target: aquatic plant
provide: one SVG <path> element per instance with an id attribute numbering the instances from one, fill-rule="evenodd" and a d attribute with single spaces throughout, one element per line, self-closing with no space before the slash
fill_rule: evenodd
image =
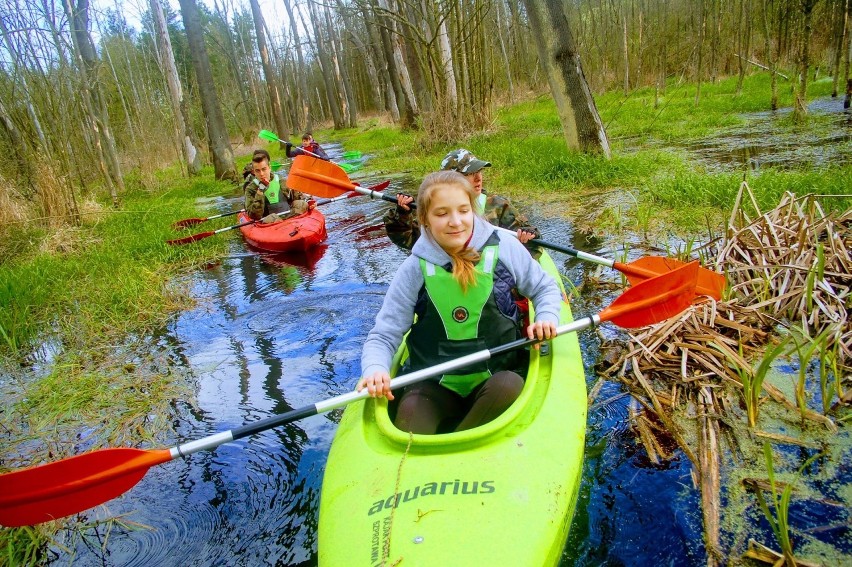
<path id="1" fill-rule="evenodd" d="M 742 342 L 739 346 L 739 358 L 731 357 L 729 350 L 721 347 L 718 343 L 711 343 L 711 345 L 724 354 L 729 364 L 736 373 L 743 387 L 743 397 L 746 408 L 747 418 L 749 427 L 754 428 L 757 422 L 759 411 L 761 395 L 764 381 L 773 361 L 779 356 L 783 354 L 791 337 L 787 336 L 778 344 L 774 347 L 765 351 L 756 368 L 751 367 L 743 363 L 745 361 Z"/>
<path id="2" fill-rule="evenodd" d="M 812 456 L 800 467 L 793 482 L 786 484 L 780 495 L 775 480 L 775 475 L 772 452 L 770 445 L 764 441 L 763 447 L 767 470 L 771 488 L 774 513 L 769 508 L 761 490 L 757 489 L 755 493 L 761 508 L 779 542 L 786 565 L 791 566 L 797 566 L 794 554 L 789 522 L 789 503 L 794 486 L 803 472 L 821 453 Z"/>
<path id="3" fill-rule="evenodd" d="M 820 391 L 823 410 L 824 415 L 829 413 L 831 406 L 831 402 L 835 394 L 840 395 L 842 390 L 841 381 L 841 375 L 838 365 L 840 341 L 835 341 L 830 347 L 827 341 L 820 343 L 819 349 L 819 369 Z M 831 376 L 835 377 L 833 382 L 828 379 Z"/>
<path id="4" fill-rule="evenodd" d="M 44 551 L 52 538 L 44 526 L 31 527 L 25 526 L 18 528 L 0 528 L 0 547 L 3 551 L 0 555 L 0 564 L 7 565 L 37 565 L 44 556 Z"/>
<path id="5" fill-rule="evenodd" d="M 839 345 L 837 338 L 838 330 L 832 324 L 825 328 L 815 337 L 808 336 L 806 330 L 800 329 L 794 334 L 797 338 L 794 342 L 799 360 L 798 378 L 795 391 L 797 404 L 804 420 L 808 411 L 806 386 L 808 371 L 815 352 L 818 353 L 819 374 L 822 399 L 823 413 L 827 413 L 830 406 L 830 402 L 834 392 L 833 388 L 829 389 L 827 385 L 828 379 L 827 360 L 831 352 L 830 344 Z M 834 375 L 837 376 L 836 355 L 834 359 Z"/>

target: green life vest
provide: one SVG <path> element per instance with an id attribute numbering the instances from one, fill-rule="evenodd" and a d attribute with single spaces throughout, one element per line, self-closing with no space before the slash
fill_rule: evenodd
<path id="1" fill-rule="evenodd" d="M 279 203 L 281 195 L 280 180 L 280 176 L 274 175 L 271 180 L 270 183 L 264 192 L 266 198 L 270 204 L 274 205 Z"/>
<path id="2" fill-rule="evenodd" d="M 420 264 L 424 277 L 426 293 L 430 302 L 423 317 L 416 322 L 407 340 L 413 370 L 455 358 L 514 340 L 517 336 L 517 323 L 500 312 L 493 295 L 494 289 L 494 271 L 498 258 L 498 245 L 490 245 L 483 248 L 475 270 L 475 283 L 464 292 L 450 271 L 421 259 Z M 497 366 L 488 361 L 465 369 L 463 374 L 446 374 L 439 380 L 443 386 L 465 397 L 480 384 L 489 378 L 493 372 L 504 369 L 498 366 L 504 361 L 496 361 Z"/>

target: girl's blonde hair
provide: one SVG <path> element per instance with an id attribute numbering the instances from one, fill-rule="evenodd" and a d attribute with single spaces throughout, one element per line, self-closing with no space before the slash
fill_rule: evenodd
<path id="1" fill-rule="evenodd" d="M 450 170 L 431 173 L 425 177 L 419 188 L 416 203 L 418 219 L 420 226 L 428 230 L 427 217 L 435 193 L 438 189 L 450 187 L 464 190 L 469 198 L 471 209 L 476 216 L 476 200 L 477 196 L 472 186 L 465 176 L 455 171 Z M 480 259 L 480 255 L 478 251 L 468 246 L 457 252 L 446 251 L 451 256 L 453 276 L 465 292 L 475 281 L 475 268 Z"/>

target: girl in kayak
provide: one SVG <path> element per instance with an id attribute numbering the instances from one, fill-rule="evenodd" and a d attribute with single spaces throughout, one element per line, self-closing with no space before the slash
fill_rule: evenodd
<path id="1" fill-rule="evenodd" d="M 371 396 L 393 398 L 389 374 L 392 358 L 409 330 L 406 341 L 410 356 L 405 372 L 414 371 L 512 341 L 521 336 L 520 314 L 511 291 L 514 287 L 532 301 L 536 309 L 535 321 L 522 331 L 527 338 L 549 339 L 554 337 L 559 320 L 561 293 L 554 279 L 545 272 L 513 235 L 499 232 L 475 212 L 477 195 L 467 177 L 455 171 L 443 171 L 427 175 L 417 192 L 417 212 L 422 234 L 393 278 L 373 328 L 368 334 L 362 353 L 362 377 L 357 386 L 358 391 L 366 388 Z M 511 351 L 474 367 L 467 367 L 435 379 L 412 384 L 402 391 L 396 409 L 395 425 L 401 430 L 424 434 L 432 434 L 450 427 L 458 431 L 472 428 L 492 420 L 508 408 L 521 392 L 524 382 L 521 375 L 526 373 L 524 358 Z"/>

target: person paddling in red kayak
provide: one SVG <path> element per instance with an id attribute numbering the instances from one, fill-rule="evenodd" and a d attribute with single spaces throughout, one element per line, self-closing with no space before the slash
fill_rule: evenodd
<path id="1" fill-rule="evenodd" d="M 289 141 L 285 143 L 287 157 L 293 158 L 299 155 L 308 155 L 313 157 L 317 157 L 326 161 L 330 161 L 330 159 L 326 153 L 314 139 L 310 132 L 306 132 L 302 137 L 302 143 L 301 147 L 296 147 L 291 143 Z"/>
<path id="2" fill-rule="evenodd" d="M 449 152 L 442 161 L 440 169 L 456 171 L 467 177 L 477 196 L 476 203 L 478 211 L 491 224 L 517 232 L 518 238 L 523 243 L 540 236 L 536 228 L 529 226 L 526 217 L 519 213 L 507 198 L 486 193 L 483 188 L 483 170 L 493 164 L 475 157 L 470 151 L 462 148 Z M 400 192 L 397 196 L 397 206 L 388 211 L 383 218 L 388 237 L 396 244 L 405 249 L 410 250 L 420 235 L 418 219 L 409 206 L 415 200 L 410 196 Z M 532 246 L 528 249 L 537 257 L 540 252 L 537 248 Z"/>
<path id="3" fill-rule="evenodd" d="M 260 220 L 264 223 L 269 223 L 300 214 L 308 210 L 309 202 L 301 193 L 292 190 L 283 185 L 280 177 L 271 170 L 269 153 L 263 149 L 256 149 L 253 154 L 251 163 L 244 170 L 245 211 L 252 220 Z"/>
<path id="4" fill-rule="evenodd" d="M 389 372 L 393 355 L 405 339 L 410 357 L 404 372 L 415 371 L 476 351 L 511 342 L 521 336 L 520 314 L 511 291 L 514 287 L 533 302 L 536 320 L 522 331 L 525 338 L 549 339 L 555 336 L 563 297 L 555 280 L 543 270 L 514 235 L 499 231 L 478 214 L 477 194 L 467 177 L 455 171 L 442 171 L 428 175 L 419 188 L 416 206 L 421 234 L 394 277 L 362 350 L 362 376 L 356 388 L 360 391 L 366 388 L 370 396 L 393 400 Z M 423 434 L 469 429 L 493 420 L 510 406 L 523 389 L 528 359 L 512 351 L 439 379 L 415 383 L 403 389 L 396 410 L 395 424 L 400 430 Z"/>

